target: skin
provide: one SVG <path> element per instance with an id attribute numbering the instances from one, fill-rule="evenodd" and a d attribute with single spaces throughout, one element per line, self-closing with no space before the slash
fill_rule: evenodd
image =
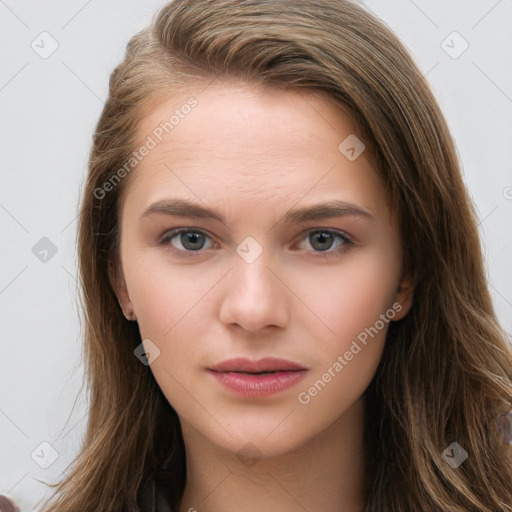
<path id="1" fill-rule="evenodd" d="M 308 390 L 351 345 L 360 333 L 374 324 L 395 303 L 401 308 L 392 321 L 401 320 L 410 309 L 413 288 L 407 275 L 402 275 L 400 237 L 368 149 L 351 162 L 337 148 L 343 139 L 358 132 L 347 113 L 308 91 L 282 90 L 232 81 L 217 81 L 205 88 L 194 88 L 161 101 L 140 124 L 140 141 L 192 95 L 199 104 L 144 158 L 130 176 L 121 213 L 120 271 L 110 276 L 124 314 L 136 316 L 143 341 L 149 339 L 161 352 L 149 367 L 167 399 L 180 416 L 187 457 L 187 483 L 179 511 L 218 512 L 294 511 L 353 512 L 364 508 L 363 393 L 374 376 L 384 345 L 388 322 L 307 405 L 299 402 L 297 394 Z M 256 360 L 268 355 L 296 361 L 309 369 L 304 378 L 291 388 L 269 397 L 250 398 L 233 395 L 213 379 L 206 368 L 235 356 Z M 338 199 L 368 210 L 373 218 L 346 216 L 309 221 L 301 224 L 285 224 L 279 221 L 287 210 Z M 186 199 L 221 211 L 226 223 L 211 219 L 194 219 L 157 213 L 143 217 L 143 212 L 154 202 L 171 198 Z M 250 235 L 264 250 L 251 264 L 237 254 L 236 247 Z M 179 234 L 159 245 L 162 236 L 177 227 L 201 230 L 206 236 L 187 246 L 188 238 Z M 245 464 L 236 454 L 248 443 L 252 443 L 260 457 L 254 465 Z M 334 235 L 322 244 L 312 235 L 328 228 Z M 344 245 L 339 233 L 349 237 L 354 243 Z"/>

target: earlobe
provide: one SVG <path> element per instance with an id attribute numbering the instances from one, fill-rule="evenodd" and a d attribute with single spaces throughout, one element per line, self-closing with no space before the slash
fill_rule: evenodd
<path id="1" fill-rule="evenodd" d="M 128 292 L 122 269 L 118 259 L 113 260 L 109 259 L 108 272 L 110 282 L 125 317 L 129 320 L 136 320 L 133 308 Z"/>
<path id="2" fill-rule="evenodd" d="M 394 318 L 394 320 L 400 320 L 404 318 L 407 314 L 411 308 L 414 294 L 415 282 L 415 277 L 409 272 L 401 275 L 400 281 L 397 287 L 395 298 L 395 303 L 400 304 L 401 308 Z"/>

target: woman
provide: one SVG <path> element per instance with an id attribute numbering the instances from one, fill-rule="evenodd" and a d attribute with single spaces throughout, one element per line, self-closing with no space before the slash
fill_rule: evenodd
<path id="1" fill-rule="evenodd" d="M 125 58 L 111 75 L 109 96 L 96 130 L 79 222 L 79 255 L 85 317 L 85 353 L 91 393 L 89 423 L 83 448 L 45 511 L 231 511 L 512 511 L 510 448 L 500 437 L 510 418 L 512 348 L 497 321 L 486 283 L 475 214 L 464 185 L 449 131 L 427 83 L 401 43 L 382 22 L 351 1 L 191 1 L 175 0 L 160 11 L 151 26 L 131 39 Z"/>

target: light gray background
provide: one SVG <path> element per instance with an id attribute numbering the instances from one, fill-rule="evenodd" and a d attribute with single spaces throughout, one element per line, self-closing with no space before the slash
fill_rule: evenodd
<path id="1" fill-rule="evenodd" d="M 0 83 L 1 129 L 1 156 L 0 221 L 3 245 L 0 273 L 0 309 L 2 321 L 2 354 L 0 365 L 0 491 L 15 497 L 23 512 L 37 509 L 37 503 L 49 492 L 37 479 L 53 482 L 75 456 L 85 428 L 86 399 L 79 399 L 73 413 L 72 409 L 82 381 L 83 369 L 80 359 L 80 329 L 77 312 L 75 239 L 77 207 L 93 131 L 107 94 L 109 74 L 123 56 L 126 43 L 133 34 L 145 26 L 164 1 L 81 0 L 44 2 L 0 0 L 0 25 L 3 37 Z M 512 0 L 455 1 L 399 0 L 388 1 L 370 0 L 364 3 L 391 27 L 410 50 L 431 83 L 452 130 L 463 167 L 465 179 L 478 210 L 488 276 L 497 314 L 507 332 L 512 333 L 512 244 L 509 225 L 512 218 L 512 34 Z M 58 252 L 42 263 L 31 250 L 43 236 L 51 240 Z M 35 462 L 51 461 L 52 449 L 40 442 L 48 442 L 59 456 L 46 470 Z M 38 54 L 50 51 L 52 42 L 45 30 L 59 44 L 55 52 L 45 59 Z M 464 47 L 464 39 L 470 47 L 455 59 Z"/>

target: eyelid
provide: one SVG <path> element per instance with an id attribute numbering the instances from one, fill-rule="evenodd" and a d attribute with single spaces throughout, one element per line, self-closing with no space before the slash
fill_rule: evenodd
<path id="1" fill-rule="evenodd" d="M 314 233 L 318 232 L 322 233 L 328 233 L 341 238 L 343 242 L 338 248 L 331 250 L 331 249 L 324 251 L 315 251 L 313 250 L 305 252 L 316 254 L 314 257 L 322 257 L 326 258 L 333 257 L 338 257 L 352 247 L 356 245 L 352 237 L 342 231 L 336 229 L 326 228 L 311 228 L 306 230 L 301 233 L 301 241 L 307 237 L 310 233 Z"/>
<path id="2" fill-rule="evenodd" d="M 356 244 L 353 238 L 343 231 L 331 228 L 323 228 L 309 228 L 303 231 L 299 235 L 301 242 L 311 233 L 324 232 L 337 236 L 343 239 L 343 243 L 337 248 L 333 250 L 320 251 L 306 250 L 306 252 L 316 254 L 319 256 L 336 256 L 345 251 Z M 199 233 L 213 240 L 216 239 L 202 228 L 192 227 L 183 227 L 166 231 L 159 239 L 159 245 L 167 245 L 177 252 L 189 256 L 199 256 L 207 249 L 199 249 L 195 251 L 177 249 L 171 245 L 170 240 L 182 233 Z"/>
<path id="3" fill-rule="evenodd" d="M 164 245 L 170 245 L 170 240 L 176 236 L 182 233 L 191 233 L 189 232 L 198 233 L 204 235 L 212 240 L 216 238 L 209 234 L 206 230 L 194 227 L 185 227 L 183 228 L 177 228 L 169 230 L 163 233 L 158 239 L 158 243 Z M 196 252 L 198 253 L 203 250 L 199 250 L 197 251 L 179 251 L 184 252 L 192 253 Z"/>

